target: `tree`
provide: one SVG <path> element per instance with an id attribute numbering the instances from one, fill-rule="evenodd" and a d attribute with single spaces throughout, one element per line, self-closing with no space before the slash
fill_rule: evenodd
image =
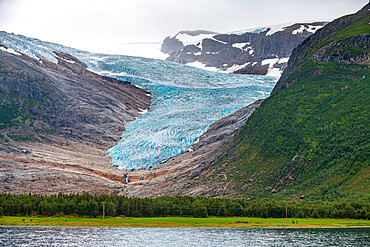
<path id="1" fill-rule="evenodd" d="M 207 218 L 208 216 L 207 207 L 203 204 L 199 202 L 197 202 L 193 204 L 193 215 L 194 217 L 203 218 Z"/>
<path id="2" fill-rule="evenodd" d="M 233 203 L 229 206 L 228 211 L 228 215 L 233 216 L 243 216 L 244 210 L 243 206 L 241 204 L 237 203 Z"/>

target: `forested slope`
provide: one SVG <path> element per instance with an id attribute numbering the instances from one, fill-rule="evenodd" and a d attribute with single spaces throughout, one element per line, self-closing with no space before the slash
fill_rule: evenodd
<path id="1" fill-rule="evenodd" d="M 282 199 L 303 198 L 307 199 L 338 200 L 358 200 L 369 201 L 369 138 L 369 98 L 370 92 L 369 51 L 370 27 L 369 3 L 358 13 L 340 18 L 328 24 L 306 40 L 293 51 L 287 67 L 275 88 L 271 97 L 265 100 L 227 147 L 223 150 L 223 154 L 209 173 L 216 175 L 204 176 L 200 183 L 211 184 L 228 182 L 240 195 L 250 198 L 268 197 Z"/>

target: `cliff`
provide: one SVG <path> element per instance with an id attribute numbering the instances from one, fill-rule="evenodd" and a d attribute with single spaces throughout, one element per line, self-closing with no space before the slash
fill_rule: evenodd
<path id="1" fill-rule="evenodd" d="M 103 152 L 117 143 L 124 129 L 125 124 L 139 116 L 141 110 L 149 107 L 151 99 L 147 91 L 136 87 L 127 82 L 121 81 L 98 75 L 88 70 L 82 62 L 68 54 L 55 52 L 57 64 L 42 58 L 34 59 L 6 47 L 0 46 L 0 168 L 1 192 L 22 193 L 38 193 L 42 194 L 64 192 L 112 193 L 117 181 L 123 180 L 122 174 L 113 167 Z"/>
<path id="2" fill-rule="evenodd" d="M 281 25 L 265 28 L 241 31 L 233 33 L 221 34 L 205 31 L 183 31 L 171 37 L 167 37 L 162 44 L 162 52 L 169 54 L 169 57 L 165 60 L 196 66 L 201 66 L 206 69 L 211 69 L 225 71 L 233 73 L 264 75 L 268 74 L 273 75 L 280 75 L 284 68 L 293 49 L 304 40 L 326 24 L 326 22 L 316 22 L 312 23 L 299 23 L 291 25 Z"/>
<path id="3" fill-rule="evenodd" d="M 216 163 L 198 180 L 210 189 L 221 183 L 234 188 L 216 196 L 232 196 L 236 194 L 249 198 L 272 198 L 290 200 L 303 199 L 332 201 L 341 200 L 369 200 L 369 176 L 370 172 L 368 151 L 370 145 L 368 132 L 369 106 L 368 98 L 369 92 L 369 37 L 369 19 L 369 3 L 363 10 L 355 14 L 342 17 L 331 22 L 301 43 L 292 53 L 287 68 L 283 73 L 271 96 L 265 100 L 222 152 Z M 225 177 L 218 175 L 225 173 Z"/>

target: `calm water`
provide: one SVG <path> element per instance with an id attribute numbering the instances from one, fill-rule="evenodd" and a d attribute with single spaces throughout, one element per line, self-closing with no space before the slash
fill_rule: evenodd
<path id="1" fill-rule="evenodd" d="M 93 227 L 89 228 L 77 227 L 76 228 L 66 227 L 0 227 L 0 246 L 177 246 L 175 247 L 187 246 L 298 246 L 370 246 L 370 229 L 241 229 L 189 228 L 97 228 Z"/>

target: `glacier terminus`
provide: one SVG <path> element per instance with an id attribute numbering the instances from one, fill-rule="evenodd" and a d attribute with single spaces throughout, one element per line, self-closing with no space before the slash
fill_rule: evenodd
<path id="1" fill-rule="evenodd" d="M 158 166 L 167 160 L 191 149 L 191 147 L 207 129 L 214 122 L 252 103 L 258 99 L 266 98 L 273 88 L 277 80 L 275 77 L 231 74 L 208 71 L 176 63 L 153 59 L 120 55 L 107 55 L 83 51 L 48 42 L 41 41 L 23 36 L 0 32 L 0 44 L 34 58 L 43 57 L 51 61 L 56 62 L 54 51 L 69 53 L 85 63 L 89 69 L 102 75 L 129 82 L 150 92 L 152 99 L 150 109 L 142 109 L 142 114 L 134 121 L 127 124 L 120 140 L 116 145 L 107 150 L 107 154 L 111 159 L 111 163 L 121 169 L 140 169 Z"/>

